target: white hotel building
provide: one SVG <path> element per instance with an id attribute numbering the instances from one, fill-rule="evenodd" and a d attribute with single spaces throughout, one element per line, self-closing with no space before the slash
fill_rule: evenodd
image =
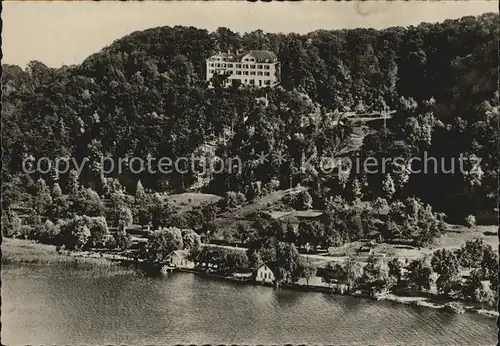
<path id="1" fill-rule="evenodd" d="M 279 84 L 280 80 L 280 64 L 275 53 L 263 50 L 251 50 L 247 52 L 234 54 L 232 53 L 219 53 L 206 59 L 206 80 L 210 82 L 210 87 L 213 87 L 213 79 L 214 75 L 222 76 L 222 87 L 232 86 L 233 82 L 239 81 L 242 85 L 246 85 L 258 87 L 273 87 Z"/>

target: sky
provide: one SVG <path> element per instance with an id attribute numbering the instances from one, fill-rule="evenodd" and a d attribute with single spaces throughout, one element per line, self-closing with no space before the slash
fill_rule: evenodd
<path id="1" fill-rule="evenodd" d="M 38 60 L 51 67 L 57 67 L 81 63 L 85 58 L 122 37 L 132 32 L 160 26 L 184 25 L 207 29 L 212 31 L 221 26 L 242 33 L 258 29 L 268 32 L 290 32 L 305 33 L 319 29 L 335 29 L 365 27 L 381 29 L 393 26 L 417 25 L 423 22 L 433 23 L 469 15 L 478 15 L 488 12 L 498 12 L 498 3 L 494 1 L 472 0 L 474 1 L 427 1 L 397 2 L 375 1 L 360 2 L 308 1 L 297 3 L 274 2 L 270 3 L 237 1 L 181 2 L 100 2 L 80 1 L 76 2 L 42 1 L 13 1 L 3 2 L 3 55 L 2 63 L 15 64 L 25 67 L 30 60 Z"/>

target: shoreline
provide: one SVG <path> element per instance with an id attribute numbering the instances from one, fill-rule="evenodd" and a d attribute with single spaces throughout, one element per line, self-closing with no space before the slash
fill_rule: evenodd
<path id="1" fill-rule="evenodd" d="M 64 251 L 60 253 L 56 252 L 55 247 L 51 245 L 40 244 L 33 241 L 17 239 L 3 238 L 2 247 L 2 266 L 42 266 L 46 267 L 55 266 L 71 269 L 75 269 L 83 273 L 111 276 L 116 275 L 137 275 L 138 271 L 130 266 L 123 265 L 117 260 L 113 260 L 106 256 L 101 256 L 95 253 L 91 256 L 86 253 L 68 252 Z"/>
<path id="2" fill-rule="evenodd" d="M 393 303 L 436 309 L 446 312 L 452 312 L 446 309 L 445 303 L 441 302 L 436 299 L 420 296 L 402 296 L 391 293 L 384 294 L 376 297 L 370 297 L 357 292 L 351 292 L 341 293 L 334 291 L 332 287 L 308 285 L 303 285 L 295 283 L 279 287 L 296 291 L 324 293 L 334 295 L 345 296 L 368 299 L 378 301 L 385 301 Z M 262 286 L 274 287 L 273 283 L 259 282 L 251 280 L 242 280 L 227 276 L 216 274 L 208 273 L 201 270 L 191 269 L 177 269 L 178 272 L 190 273 L 213 279 L 229 281 L 240 284 Z M 473 304 L 451 299 L 447 302 L 452 302 L 460 304 L 463 308 L 465 312 L 472 313 L 487 317 L 496 318 L 500 317 L 498 311 L 485 309 L 478 309 Z"/>
<path id="3" fill-rule="evenodd" d="M 440 302 L 425 297 L 419 296 L 412 297 L 408 296 L 401 296 L 391 293 L 384 295 L 378 299 L 383 300 L 389 301 L 395 303 L 427 308 L 438 309 L 443 311 L 452 312 L 446 309 L 445 303 Z M 473 304 L 455 300 L 448 301 L 460 304 L 464 308 L 464 312 L 472 313 L 483 316 L 494 318 L 500 317 L 498 311 L 485 309 L 480 309 L 476 308 Z"/>
<path id="4" fill-rule="evenodd" d="M 80 252 L 69 252 L 57 253 L 54 246 L 42 244 L 26 240 L 4 238 L 2 245 L 2 265 L 35 265 L 47 267 L 52 266 L 60 266 L 70 269 L 74 269 L 94 275 L 140 275 L 140 268 L 133 264 L 131 260 L 119 255 L 109 254 L 100 254 L 92 251 Z M 445 303 L 437 299 L 421 296 L 406 296 L 389 293 L 374 297 L 367 296 L 358 292 L 350 292 L 340 293 L 335 291 L 333 287 L 309 285 L 294 283 L 280 287 L 291 290 L 309 292 L 315 292 L 376 300 L 383 300 L 394 303 L 437 309 L 445 311 Z M 239 279 L 219 273 L 211 273 L 198 269 L 175 269 L 176 272 L 190 273 L 213 279 L 229 281 L 240 284 L 274 287 L 272 283 L 260 282 Z M 461 305 L 464 311 L 488 317 L 497 318 L 499 315 L 498 311 L 478 308 L 472 304 L 451 299 L 447 302 L 455 302 Z M 129 262 L 128 266 L 123 264 Z"/>

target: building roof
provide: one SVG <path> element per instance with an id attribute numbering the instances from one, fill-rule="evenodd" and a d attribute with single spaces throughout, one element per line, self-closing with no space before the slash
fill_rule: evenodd
<path id="1" fill-rule="evenodd" d="M 236 277 L 240 277 L 244 278 L 251 277 L 252 273 L 253 272 L 236 272 L 232 274 L 234 275 L 232 276 Z"/>
<path id="2" fill-rule="evenodd" d="M 277 60 L 277 55 L 273 52 L 265 50 L 251 50 L 247 53 L 255 58 L 257 62 L 272 62 Z"/>
<path id="3" fill-rule="evenodd" d="M 239 55 L 232 53 L 219 53 L 221 54 L 217 54 L 220 56 L 231 59 L 231 61 L 233 61 L 239 58 Z"/>
<path id="4" fill-rule="evenodd" d="M 377 236 L 381 234 L 381 232 L 377 230 L 373 230 L 371 231 L 367 234 L 369 237 L 373 237 Z"/>
<path id="5" fill-rule="evenodd" d="M 220 52 L 218 53 L 213 55 L 208 58 L 207 60 L 211 60 L 215 58 L 223 58 L 224 61 L 230 61 L 228 62 L 240 60 L 239 59 L 240 55 L 235 54 L 230 52 Z"/>
<path id="6" fill-rule="evenodd" d="M 225 59 L 225 61 L 233 62 L 237 61 L 241 61 L 242 57 L 248 55 L 252 56 L 258 62 L 273 62 L 277 61 L 277 55 L 273 52 L 265 50 L 252 50 L 244 52 L 235 54 L 230 52 L 220 52 L 207 59 L 209 60 L 216 57 L 220 57 Z"/>
<path id="7" fill-rule="evenodd" d="M 316 218 L 322 215 L 323 213 L 323 211 L 313 210 L 298 210 L 294 213 L 296 217 L 301 218 Z"/>
<path id="8" fill-rule="evenodd" d="M 257 266 L 254 270 L 254 272 L 258 271 L 261 268 L 265 266 L 266 267 L 273 272 L 274 275 L 275 271 L 272 266 L 265 263 L 261 263 L 261 264 Z"/>
<path id="9" fill-rule="evenodd" d="M 176 250 L 170 253 L 169 256 L 175 255 L 181 257 L 185 257 L 189 254 L 189 250 L 185 249 L 181 249 L 183 250 Z"/>

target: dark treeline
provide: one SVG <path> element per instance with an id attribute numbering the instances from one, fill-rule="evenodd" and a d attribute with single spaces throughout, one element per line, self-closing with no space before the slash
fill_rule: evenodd
<path id="1" fill-rule="evenodd" d="M 106 182 L 99 167 L 102 157 L 166 157 L 175 158 L 203 152 L 224 157 L 239 156 L 244 164 L 241 174 L 226 171 L 209 177 L 208 190 L 221 194 L 227 191 L 241 191 L 250 199 L 275 188 L 284 188 L 300 183 L 309 186 L 315 206 L 323 207 L 328 198 L 339 194 L 346 198 L 383 197 L 389 200 L 414 195 L 448 213 L 449 200 L 433 200 L 440 196 L 451 196 L 460 202 L 460 215 L 493 209 L 497 171 L 495 143 L 498 125 L 498 110 L 496 103 L 498 15 L 486 14 L 479 17 L 470 17 L 414 27 L 381 30 L 363 29 L 331 31 L 320 30 L 305 35 L 264 33 L 260 30 L 240 35 L 222 27 L 213 33 L 192 27 L 165 27 L 136 32 L 119 40 L 85 60 L 81 65 L 53 69 L 33 60 L 24 71 L 18 66 L 4 65 L 2 79 L 3 99 L 3 156 L 4 206 L 16 202 L 16 189 L 23 185 L 18 175 L 24 157 L 73 157 L 80 161 L 86 157 L 90 161 L 79 181 L 102 194 L 106 191 Z M 422 155 L 424 150 L 441 157 L 457 157 L 462 152 L 472 161 L 474 156 L 483 158 L 480 174 L 471 174 L 472 170 L 452 176 L 422 175 L 409 179 L 404 174 L 367 176 L 361 171 L 346 178 L 320 175 L 316 170 L 317 160 L 307 171 L 297 170 L 296 163 L 303 155 L 334 156 L 348 144 L 353 127 L 348 121 L 340 125 L 336 123 L 341 112 L 351 110 L 359 114 L 378 112 L 387 108 L 398 110 L 388 128 L 366 137 L 361 152 L 362 156 L 399 156 Z M 267 49 L 276 52 L 282 65 L 282 86 L 275 89 L 208 89 L 204 76 L 205 59 L 216 52 L 238 49 Z M 146 189 L 157 191 L 181 191 L 194 184 L 200 177 L 193 173 L 149 174 L 134 175 L 125 168 L 120 180 L 131 194 L 140 178 Z M 254 155 L 260 152 L 286 155 L 286 162 L 259 162 Z M 58 177 L 48 174 L 42 177 L 50 183 L 59 182 L 66 187 L 68 175 Z M 259 101 L 267 94 L 269 104 Z"/>

